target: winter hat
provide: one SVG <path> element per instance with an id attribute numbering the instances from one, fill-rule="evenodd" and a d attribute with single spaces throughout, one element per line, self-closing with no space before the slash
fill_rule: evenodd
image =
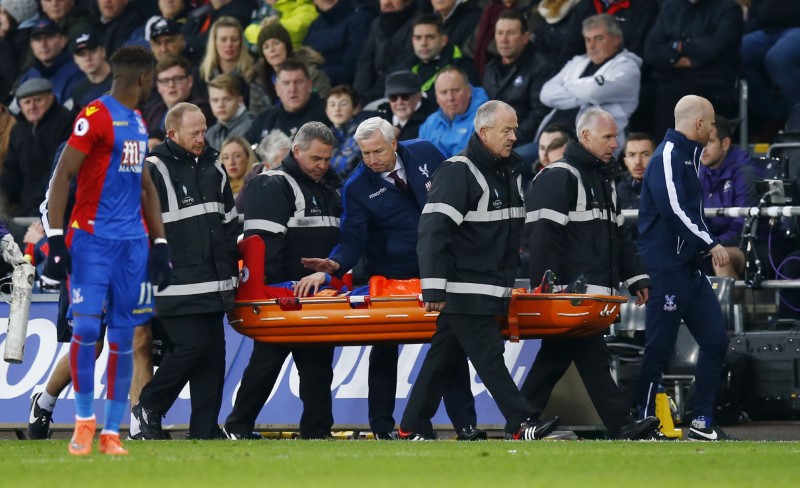
<path id="1" fill-rule="evenodd" d="M 36 15 L 38 10 L 37 0 L 0 0 L 0 5 L 18 24 Z"/>

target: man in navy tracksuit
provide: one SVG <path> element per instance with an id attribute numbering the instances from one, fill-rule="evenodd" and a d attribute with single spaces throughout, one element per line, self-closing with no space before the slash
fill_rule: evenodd
<path id="1" fill-rule="evenodd" d="M 701 273 L 699 262 L 707 253 L 715 266 L 725 266 L 729 260 L 728 252 L 711 233 L 703 217 L 701 186 L 697 175 L 701 155 L 713 129 L 715 117 L 713 106 L 704 98 L 691 95 L 680 99 L 675 108 L 675 130 L 669 129 L 663 142 L 658 146 L 645 173 L 640 202 L 638 247 L 651 279 L 650 298 L 646 305 L 646 345 L 638 382 L 639 418 L 653 415 L 656 391 L 675 344 L 680 323 L 682 318 L 700 347 L 696 371 L 696 393 L 694 417 L 688 435 L 689 440 L 732 440 L 729 436 L 712 422 L 713 405 L 728 344 L 728 339 L 719 304 L 706 277 Z"/>
<path id="2" fill-rule="evenodd" d="M 341 221 L 339 242 L 327 259 L 303 259 L 303 264 L 312 269 L 339 276 L 351 269 L 363 255 L 368 276 L 380 275 L 393 279 L 419 278 L 420 274 L 416 250 L 418 224 L 426 199 L 431 177 L 445 158 L 431 142 L 417 139 L 397 143 L 392 124 L 379 117 L 373 117 L 361 123 L 354 134 L 364 160 L 353 172 L 343 187 L 343 212 Z M 398 347 L 394 345 L 374 345 L 370 354 L 368 381 L 368 404 L 370 428 L 378 439 L 395 439 L 393 416 L 396 392 Z M 451 372 L 447 391 L 444 396 L 445 407 L 461 440 L 486 439 L 486 432 L 476 428 L 476 414 L 469 382 L 468 367 L 465 357 Z"/>

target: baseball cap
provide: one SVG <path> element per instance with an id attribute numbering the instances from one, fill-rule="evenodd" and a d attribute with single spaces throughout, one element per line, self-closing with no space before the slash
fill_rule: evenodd
<path id="1" fill-rule="evenodd" d="M 387 76 L 384 96 L 389 97 L 387 96 L 402 94 L 415 94 L 421 92 L 421 81 L 418 75 L 410 71 L 396 71 Z"/>
<path id="2" fill-rule="evenodd" d="M 19 86 L 15 92 L 15 96 L 20 99 L 42 93 L 53 91 L 53 85 L 47 79 L 41 78 L 34 78 L 26 81 Z"/>
<path id="3" fill-rule="evenodd" d="M 90 32 L 85 32 L 77 35 L 71 39 L 69 47 L 70 52 L 74 54 L 83 49 L 93 49 L 102 45 L 97 37 L 97 36 Z"/>
<path id="4" fill-rule="evenodd" d="M 32 38 L 42 34 L 49 35 L 60 34 L 62 33 L 61 29 L 58 24 L 47 18 L 41 18 L 32 26 L 30 34 Z"/>
<path id="5" fill-rule="evenodd" d="M 150 30 L 149 41 L 163 35 L 172 35 L 181 34 L 182 31 L 179 23 L 173 20 L 164 18 L 160 18 L 151 24 Z"/>

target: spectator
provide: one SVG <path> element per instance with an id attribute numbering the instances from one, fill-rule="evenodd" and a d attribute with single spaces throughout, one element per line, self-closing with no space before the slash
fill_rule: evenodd
<path id="1" fill-rule="evenodd" d="M 315 0 L 315 4 L 320 14 L 311 24 L 306 37 L 303 43 L 321 54 L 324 60 L 319 69 L 327 74 L 332 85 L 351 85 L 354 79 L 356 63 L 369 32 L 363 27 L 372 21 L 373 14 L 366 10 L 354 7 L 351 0 Z"/>
<path id="2" fill-rule="evenodd" d="M 279 130 L 274 130 L 265 135 L 255 150 L 257 156 L 261 161 L 256 163 L 252 170 L 245 176 L 241 190 L 235 199 L 237 210 L 242 214 L 245 209 L 245 197 L 247 188 L 250 182 L 258 175 L 267 170 L 276 169 L 280 166 L 281 162 L 293 145 L 291 139 Z"/>
<path id="3" fill-rule="evenodd" d="M 800 88 L 797 83 L 800 78 L 800 3 L 775 0 L 762 0 L 754 2 L 749 14 L 754 20 L 754 30 L 744 35 L 741 46 L 742 76 L 747 80 L 749 87 L 748 111 L 751 116 L 751 127 L 766 127 L 763 136 L 770 136 L 769 132 L 776 132 L 781 123 L 788 115 L 790 110 L 800 102 Z"/>
<path id="4" fill-rule="evenodd" d="M 9 149 L 10 135 L 13 128 L 16 124 L 17 120 L 4 104 L 0 103 L 0 175 L 2 175 L 4 162 Z"/>
<path id="5" fill-rule="evenodd" d="M 19 85 L 30 79 L 43 78 L 51 82 L 56 100 L 70 110 L 72 106 L 67 106 L 75 86 L 85 76 L 73 60 L 71 55 L 67 49 L 67 40 L 56 23 L 46 18 L 38 21 L 31 29 L 30 46 L 35 59 L 34 65 L 20 77 Z"/>
<path id="6" fill-rule="evenodd" d="M 479 20 L 477 29 L 474 35 L 465 46 L 465 51 L 473 60 L 480 79 L 484 79 L 483 78 L 487 62 L 497 56 L 497 52 L 495 42 L 495 26 L 501 14 L 516 6 L 518 0 L 491 0 L 491 2 L 485 7 Z M 527 31 L 527 18 L 524 22 L 526 23 L 526 33 Z"/>
<path id="7" fill-rule="evenodd" d="M 555 274 L 552 292 L 569 289 L 570 284 L 584 276 L 586 289 L 570 290 L 579 293 L 615 295 L 622 281 L 640 307 L 648 300 L 649 277 L 644 273 L 633 243 L 625 239 L 621 226 L 619 209 L 615 207 L 613 182 L 612 177 L 617 163 L 612 159 L 616 148 L 616 125 L 611 114 L 601 109 L 593 108 L 586 111 L 578 121 L 578 142 L 568 142 L 563 162 L 543 168 L 525 195 L 526 222 L 530 257 L 530 279 L 532 284 L 540 282 L 549 270 Z M 608 365 L 609 352 L 605 344 L 604 333 L 577 338 L 542 338 L 539 351 L 520 391 L 534 407 L 533 419 L 538 419 L 546 407 L 553 389 L 573 362 L 589 395 L 611 438 L 625 440 L 648 439 L 659 426 L 658 418 L 651 416 L 637 422 L 611 375 Z"/>
<path id="8" fill-rule="evenodd" d="M 685 95 L 694 94 L 709 99 L 717 112 L 727 116 L 734 116 L 736 112 L 736 95 L 735 84 L 743 26 L 741 7 L 731 0 L 664 0 L 654 25 L 648 34 L 645 43 L 645 61 L 654 68 L 654 96 L 650 97 L 654 102 L 652 132 L 657 138 L 672 126 L 674 105 Z"/>
<path id="9" fill-rule="evenodd" d="M 380 116 L 391 123 L 395 128 L 395 134 L 399 142 L 418 138 L 420 127 L 429 115 L 436 111 L 436 105 L 432 98 L 423 95 L 421 91 L 421 81 L 418 75 L 410 71 L 399 71 L 390 74 L 386 79 L 386 86 L 384 94 L 388 101 L 380 105 L 377 110 Z"/>
<path id="10" fill-rule="evenodd" d="M 413 0 L 380 0 L 380 16 L 372 21 L 367 38 L 357 62 L 357 67 L 353 84 L 355 89 L 360 95 L 364 104 L 380 98 L 384 92 L 385 80 L 394 65 L 397 54 L 412 51 L 411 38 L 412 22 L 417 11 L 417 2 Z"/>
<path id="11" fill-rule="evenodd" d="M 444 68 L 448 66 L 456 66 L 467 74 L 471 83 L 477 83 L 478 77 L 471 60 L 463 57 L 460 48 L 449 43 L 448 36 L 444 33 L 441 19 L 433 14 L 422 14 L 413 21 L 412 42 L 414 55 L 399 63 L 397 67 L 404 70 L 409 70 L 417 74 L 422 81 L 421 91 L 431 98 L 435 95 L 434 84 L 437 74 Z"/>
<path id="12" fill-rule="evenodd" d="M 257 8 L 256 0 L 211 0 L 190 12 L 184 25 L 184 35 L 192 51 L 202 52 L 207 44 L 209 29 L 220 17 L 234 17 L 242 27 L 249 24 Z"/>
<path id="13" fill-rule="evenodd" d="M 635 132 L 628 135 L 622 153 L 627 172 L 617 183 L 616 187 L 618 200 L 618 208 L 623 209 L 634 209 L 638 211 L 643 178 L 646 168 L 655 150 L 656 142 L 648 133 Z M 631 240 L 635 242 L 639 235 L 636 221 L 631 222 L 626 221 L 624 228 Z"/>
<path id="14" fill-rule="evenodd" d="M 558 424 L 558 419 L 537 421 L 532 420 L 533 407 L 520 393 L 503 361 L 504 344 L 495 317 L 507 315 L 514 278 L 519 259 L 520 236 L 524 220 L 523 199 L 518 189 L 519 159 L 512 151 L 517 123 L 512 107 L 502 102 L 493 101 L 480 106 L 475 117 L 474 130 L 467 148 L 459 158 L 445 161 L 434 175 L 419 226 L 419 241 L 417 246 L 424 306 L 427 312 L 439 311 L 437 330 L 413 387 L 398 432 L 401 438 L 412 440 L 427 440 L 435 438 L 431 418 L 444 393 L 452 366 L 469 358 L 506 420 L 505 431 L 508 439 L 535 440 L 548 435 Z"/>
<path id="15" fill-rule="evenodd" d="M 312 22 L 318 17 L 319 13 L 314 4 L 313 0 L 265 0 L 261 3 L 262 7 L 260 10 L 268 10 L 267 16 L 261 18 L 260 25 L 252 25 L 248 27 L 248 31 L 255 27 L 255 32 L 251 36 L 256 39 L 260 30 L 267 22 L 271 22 L 276 19 L 279 19 L 280 23 L 287 31 L 290 35 L 292 49 L 297 49 L 301 48 L 309 27 Z"/>
<path id="16" fill-rule="evenodd" d="M 8 102 L 13 87 L 21 71 L 21 65 L 25 62 L 26 54 L 30 52 L 29 45 L 29 29 L 19 29 L 19 25 L 23 22 L 33 18 L 38 14 L 36 0 L 1 0 L 0 5 L 0 102 Z"/>
<path id="17" fill-rule="evenodd" d="M 248 140 L 252 143 L 257 143 L 270 131 L 276 129 L 283 131 L 287 136 L 292 137 L 300 126 L 307 122 L 320 121 L 329 126 L 330 122 L 325 113 L 325 103 L 313 91 L 312 82 L 307 67 L 303 62 L 292 59 L 288 59 L 278 67 L 276 86 L 277 95 L 281 103 L 276 106 L 266 109 L 257 116 L 247 134 Z"/>
<path id="18" fill-rule="evenodd" d="M 244 82 L 246 76 L 249 76 L 253 65 L 253 61 L 248 51 L 244 46 L 243 31 L 241 26 L 237 20 L 231 17 L 219 17 L 212 26 L 205 49 L 205 55 L 200 66 L 200 75 L 203 82 L 207 83 L 220 74 L 231 74 L 236 76 Z M 242 93 L 246 93 L 243 88 Z"/>
<path id="19" fill-rule="evenodd" d="M 188 13 L 188 8 L 186 0 L 158 0 L 158 8 L 161 16 L 159 17 L 172 20 L 182 24 L 185 23 Z"/>
<path id="20" fill-rule="evenodd" d="M 470 137 L 470 130 L 478 107 L 489 100 L 485 91 L 479 87 L 471 87 L 464 72 L 454 67 L 445 67 L 437 76 L 435 84 L 436 98 L 439 109 L 428 117 L 420 128 L 420 137 L 429 140 L 441 150 L 448 158 L 460 152 L 465 148 Z"/>
<path id="21" fill-rule="evenodd" d="M 165 126 L 165 119 L 168 111 L 181 102 L 188 102 L 198 106 L 203 110 L 207 123 L 214 123 L 215 119 L 207 101 L 201 98 L 193 92 L 194 78 L 191 73 L 191 66 L 185 58 L 166 55 L 156 65 L 155 71 L 156 87 L 159 96 L 148 101 L 144 106 L 143 115 L 151 138 L 162 139 L 166 133 Z"/>
<path id="22" fill-rule="evenodd" d="M 11 205 L 9 213 L 13 216 L 39 216 L 38 207 L 44 199 L 49 179 L 52 161 L 59 145 L 70 136 L 75 114 L 56 103 L 52 84 L 47 79 L 34 78 L 22 83 L 15 92 L 23 117 L 13 126 L 9 139 L 9 145 L 3 168 L 0 184 L 7 200 Z"/>
<path id="23" fill-rule="evenodd" d="M 656 393 L 664 372 L 673 354 L 679 326 L 683 322 L 699 346 L 699 351 L 695 374 L 696 393 L 688 439 L 699 441 L 720 441 L 735 440 L 714 424 L 713 413 L 729 340 L 719 303 L 710 283 L 700 268 L 705 253 L 717 267 L 724 267 L 729 259 L 726 249 L 711 235 L 703 215 L 702 192 L 697 176 L 701 155 L 713 128 L 715 115 L 713 105 L 706 99 L 691 95 L 681 99 L 674 108 L 675 129 L 670 129 L 652 157 L 644 177 L 638 221 L 640 235 L 637 244 L 651 280 L 651 288 L 646 313 L 646 345 L 637 384 L 639 418 L 654 415 Z"/>
<path id="24" fill-rule="evenodd" d="M 243 188 L 245 176 L 254 168 L 256 161 L 256 157 L 248 142 L 242 136 L 229 136 L 220 146 L 220 154 L 219 159 L 225 168 L 227 173 L 230 186 L 235 200 Z"/>
<path id="25" fill-rule="evenodd" d="M 541 0 L 529 15 L 529 25 L 533 24 L 531 30 L 537 46 L 541 51 L 547 55 L 550 66 L 561 67 L 575 56 L 579 55 L 584 50 L 584 43 L 580 33 L 581 23 L 575 8 L 580 0 Z"/>
<path id="26" fill-rule="evenodd" d="M 576 14 L 581 21 L 592 16 L 600 14 L 609 14 L 617 20 L 622 30 L 625 48 L 640 57 L 644 55 L 644 43 L 647 34 L 654 24 L 658 9 L 658 3 L 662 0 L 605 0 L 601 1 L 587 0 L 581 0 L 575 8 Z"/>
<path id="27" fill-rule="evenodd" d="M 151 50 L 158 61 L 162 60 L 166 55 L 177 56 L 182 56 L 188 60 L 194 66 L 199 65 L 202 58 L 199 53 L 191 51 L 182 32 L 180 24 L 172 19 L 162 18 L 158 18 L 150 24 L 149 35 L 148 37 Z"/>
<path id="28" fill-rule="evenodd" d="M 363 122 L 356 131 L 356 137 L 364 159 L 345 184 L 342 195 L 343 206 L 346 210 L 342 217 L 339 242 L 326 259 L 314 258 L 302 259 L 303 264 L 310 269 L 340 276 L 354 267 L 363 255 L 367 276 L 384 276 L 390 279 L 406 279 L 419 277 L 419 267 L 416 252 L 419 219 L 427 196 L 431 177 L 445 158 L 429 141 L 413 140 L 398 144 L 391 124 L 378 117 L 373 117 Z M 370 353 L 368 379 L 368 411 L 370 427 L 377 440 L 396 440 L 394 414 L 397 379 L 398 345 L 373 345 Z M 469 387 L 467 364 L 462 356 L 454 361 L 443 375 L 447 380 L 447 391 L 444 395 L 446 409 L 461 440 L 474 440 L 487 437 L 485 432 L 475 428 L 476 416 L 473 397 Z"/>
<path id="29" fill-rule="evenodd" d="M 346 178 L 354 168 L 357 163 L 360 153 L 354 135 L 358 126 L 366 117 L 361 111 L 358 95 L 352 88 L 346 85 L 340 85 L 330 90 L 326 100 L 326 115 L 332 123 L 332 132 L 334 139 L 334 147 L 330 163 L 332 169 L 342 178 Z"/>
<path id="30" fill-rule="evenodd" d="M 113 53 L 120 47 L 130 40 L 136 30 L 144 25 L 144 20 L 134 6 L 129 0 L 97 0 L 97 4 L 100 12 L 100 24 L 97 28 L 96 32 L 103 41 L 107 53 Z"/>
<path id="31" fill-rule="evenodd" d="M 732 143 L 731 123 L 723 116 L 717 115 L 708 140 L 700 160 L 701 164 L 698 174 L 702 191 L 704 208 L 745 207 L 754 206 L 758 200 L 755 184 L 755 168 L 748 153 Z M 730 259 L 727 265 L 722 267 L 714 266 L 716 276 L 730 277 L 738 280 L 743 274 L 745 265 L 745 255 L 739 247 L 745 217 L 730 218 L 726 217 L 715 217 L 706 219 L 710 231 L 714 238 L 718 239 L 728 252 Z"/>
<path id="32" fill-rule="evenodd" d="M 99 39 L 91 31 L 79 34 L 71 40 L 69 48 L 73 55 L 73 60 L 86 77 L 75 85 L 70 97 L 75 108 L 79 109 L 87 105 L 92 101 L 109 92 L 111 88 L 112 76 L 111 67 L 106 58 L 106 52 Z"/>
<path id="33" fill-rule="evenodd" d="M 623 134 L 631 115 L 638 105 L 641 59 L 634 54 L 622 48 L 623 39 L 619 24 L 614 17 L 607 14 L 600 14 L 583 20 L 583 33 L 585 40 L 587 54 L 579 55 L 570 60 L 558 74 L 543 85 L 541 92 L 541 102 L 554 109 L 543 123 L 547 124 L 555 122 L 573 127 L 580 116 L 591 107 L 600 107 L 612 114 L 619 132 Z"/>
<path id="34" fill-rule="evenodd" d="M 482 9 L 477 0 L 431 0 L 431 4 L 435 13 L 442 19 L 443 24 L 444 34 L 448 36 L 449 41 L 453 46 L 463 49 L 468 40 L 473 34 L 478 26 L 478 22 L 482 14 Z"/>
<path id="35" fill-rule="evenodd" d="M 522 145 L 532 142 L 541 123 L 549 110 L 540 100 L 540 93 L 542 86 L 553 74 L 552 68 L 548 66 L 546 58 L 531 43 L 526 21 L 522 14 L 512 10 L 501 14 L 495 28 L 495 43 L 499 57 L 489 62 L 483 80 L 483 86 L 489 98 L 506 102 L 515 109 L 519 122 L 517 133 L 517 144 Z"/>
<path id="36" fill-rule="evenodd" d="M 221 149 L 223 141 L 232 136 L 244 136 L 251 126 L 255 117 L 247 110 L 242 94 L 242 84 L 239 78 L 231 74 L 221 74 L 215 78 L 208 84 L 209 104 L 217 122 L 206 131 L 206 139 L 211 148 Z"/>
<path id="37" fill-rule="evenodd" d="M 163 214 L 173 216 L 164 223 L 167 238 L 172 245 L 172 283 L 165 294 L 155 290 L 156 309 L 173 345 L 149 383 L 142 389 L 139 403 L 131 408 L 139 423 L 143 439 L 164 439 L 161 421 L 188 382 L 191 395 L 191 412 L 188 437 L 194 439 L 215 439 L 223 436 L 218 424 L 225 370 L 224 312 L 234 307 L 234 291 L 238 273 L 236 243 L 239 225 L 231 189 L 224 174 L 216 169 L 218 152 L 204 144 L 206 124 L 201 108 L 188 103 L 180 103 L 170 109 L 166 119 L 167 139 L 150 152 L 148 170 L 158 193 Z M 183 212 L 184 208 L 206 208 L 203 213 Z"/>
<path id="38" fill-rule="evenodd" d="M 251 183 L 247 196 L 247 213 L 245 217 L 245 237 L 258 236 L 265 242 L 264 280 L 266 284 L 277 284 L 288 281 L 298 281 L 293 290 L 298 297 L 313 295 L 322 286 L 331 282 L 330 276 L 320 272 L 313 273 L 301 265 L 301 256 L 325 257 L 337 242 L 339 231 L 338 225 L 341 212 L 341 181 L 329 165 L 333 147 L 333 136 L 326 126 L 318 122 L 305 123 L 298 131 L 293 147 L 282 163 L 281 170 L 260 175 Z M 300 376 L 300 396 L 303 403 L 303 412 L 300 419 L 300 438 L 305 439 L 322 439 L 331 437 L 333 418 L 331 390 L 333 371 L 334 345 L 295 347 L 255 342 L 248 366 L 244 372 L 232 411 L 225 423 L 225 431 L 232 440 L 259 438 L 253 431 L 256 418 L 268 399 L 284 362 L 291 352 Z M 318 221 L 313 226 L 303 221 Z"/>
<path id="39" fill-rule="evenodd" d="M 90 32 L 98 22 L 93 13 L 82 5 L 76 6 L 75 0 L 41 0 L 40 2 L 42 11 L 49 19 L 57 23 L 67 38 L 72 39 L 83 33 Z"/>
<path id="40" fill-rule="evenodd" d="M 259 55 L 259 59 L 254 68 L 254 74 L 251 84 L 250 111 L 256 115 L 271 106 L 279 104 L 275 85 L 278 67 L 288 59 L 296 59 L 302 61 L 305 65 L 310 77 L 314 91 L 322 98 L 330 88 L 330 82 L 326 74 L 316 67 L 324 61 L 318 53 L 309 47 L 302 47 L 296 50 L 292 47 L 288 31 L 276 20 L 272 20 L 264 25 L 259 34 L 257 43 Z"/>

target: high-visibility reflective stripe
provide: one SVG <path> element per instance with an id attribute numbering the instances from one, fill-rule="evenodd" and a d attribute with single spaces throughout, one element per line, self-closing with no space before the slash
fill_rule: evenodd
<path id="1" fill-rule="evenodd" d="M 234 220 L 238 219 L 239 214 L 235 206 L 228 212 L 224 214 L 223 223 L 229 223 L 233 221 Z"/>
<path id="2" fill-rule="evenodd" d="M 616 222 L 618 226 L 620 226 L 624 225 L 625 221 L 625 218 L 621 213 L 616 216 Z"/>
<path id="3" fill-rule="evenodd" d="M 162 212 L 162 219 L 163 223 L 169 223 L 206 214 L 214 213 L 218 213 L 224 216 L 225 215 L 223 203 L 215 202 L 213 203 L 206 203 L 194 205 L 180 209 Z"/>
<path id="4" fill-rule="evenodd" d="M 164 183 L 167 196 L 167 211 L 179 209 L 177 197 L 169 172 L 165 164 L 158 158 L 154 156 L 151 156 L 146 159 L 153 163 L 161 175 Z"/>
<path id="5" fill-rule="evenodd" d="M 444 290 L 447 285 L 447 280 L 439 278 L 421 278 L 421 289 L 437 289 Z"/>
<path id="6" fill-rule="evenodd" d="M 453 282 L 448 282 L 446 285 L 446 290 L 448 293 L 469 294 L 476 294 L 485 295 L 502 298 L 511 296 L 512 288 L 508 287 L 503 287 L 491 285 L 473 283 Z"/>
<path id="7" fill-rule="evenodd" d="M 609 213 L 607 210 L 595 209 L 579 211 L 569 211 L 569 217 L 570 221 L 577 222 L 586 222 L 594 220 L 609 220 Z"/>
<path id="8" fill-rule="evenodd" d="M 216 292 L 235 290 L 237 279 L 233 277 L 226 280 L 210 282 L 206 282 L 178 285 L 171 285 L 162 291 L 153 290 L 155 295 L 163 297 L 170 296 L 188 296 Z"/>
<path id="9" fill-rule="evenodd" d="M 296 180 L 290 175 L 281 170 L 269 170 L 261 174 L 265 174 L 271 176 L 280 176 L 284 177 L 292 189 L 295 199 L 295 209 L 294 214 L 297 218 L 305 216 L 305 198 Z"/>
<path id="10" fill-rule="evenodd" d="M 589 284 L 587 288 L 585 293 L 590 294 L 611 295 L 615 295 L 616 291 L 614 288 L 608 287 Z"/>
<path id="11" fill-rule="evenodd" d="M 278 234 L 285 234 L 287 230 L 287 227 L 271 221 L 263 219 L 248 219 L 244 221 L 244 231 L 255 230 L 260 230 Z"/>
<path id="12" fill-rule="evenodd" d="M 638 275 L 634 276 L 623 282 L 623 286 L 627 288 L 628 287 L 632 284 L 643 279 L 649 279 L 649 275 L 645 274 L 640 274 L 642 275 Z"/>
<path id="13" fill-rule="evenodd" d="M 451 218 L 456 224 L 456 225 L 460 225 L 464 219 L 463 215 L 457 210 L 449 204 L 438 202 L 440 203 L 427 203 L 424 207 L 422 213 L 441 213 Z"/>
<path id="14" fill-rule="evenodd" d="M 510 208 L 488 211 L 472 211 L 467 213 L 464 217 L 464 221 L 483 222 L 489 222 L 513 219 L 514 218 L 525 218 L 525 212 L 523 207 L 508 207 Z"/>
<path id="15" fill-rule="evenodd" d="M 569 221 L 569 217 L 565 215 L 550 209 L 544 208 L 526 213 L 526 223 L 531 223 L 543 219 L 550 220 L 563 226 L 567 225 Z"/>
<path id="16" fill-rule="evenodd" d="M 672 150 L 675 144 L 669 141 L 665 143 L 662 155 L 665 184 L 668 196 L 670 206 L 673 212 L 688 230 L 708 244 L 711 244 L 713 241 L 708 232 L 703 231 L 692 221 L 681 207 L 678 198 L 672 172 Z M 700 201 L 701 216 L 702 221 L 702 201 Z"/>
<path id="17" fill-rule="evenodd" d="M 222 165 L 219 161 L 215 161 L 214 165 L 216 168 L 221 174 L 222 178 L 220 188 L 220 193 L 224 194 L 224 190 L 228 179 L 227 174 L 227 173 Z"/>
<path id="18" fill-rule="evenodd" d="M 578 192 L 575 211 L 585 211 L 587 206 L 586 191 L 579 171 L 571 165 L 565 162 L 555 162 L 544 168 L 549 169 L 561 168 L 571 172 L 577 181 L 577 188 Z"/>
<path id="19" fill-rule="evenodd" d="M 334 227 L 338 228 L 340 224 L 340 219 L 336 217 L 324 216 L 316 216 L 314 217 L 296 217 L 290 218 L 287 224 L 287 227 L 292 228 L 319 227 Z"/>

